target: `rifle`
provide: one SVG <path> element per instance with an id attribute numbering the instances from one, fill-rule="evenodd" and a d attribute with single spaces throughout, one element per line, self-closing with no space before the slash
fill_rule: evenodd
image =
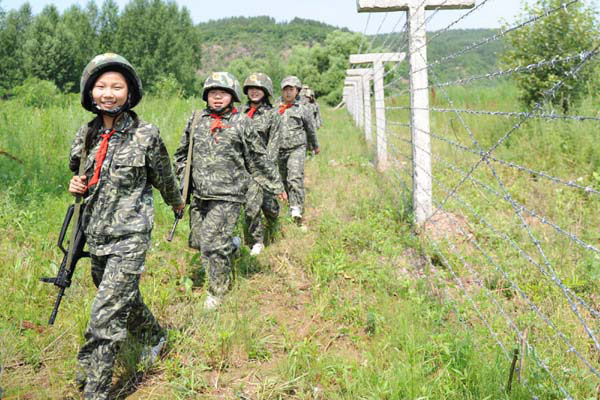
<path id="1" fill-rule="evenodd" d="M 172 241 L 175 231 L 179 221 L 183 218 L 184 214 L 185 205 L 189 202 L 188 195 L 189 197 L 189 190 L 191 179 L 192 152 L 193 148 L 193 128 L 195 125 L 194 123 L 196 119 L 196 113 L 194 113 L 190 124 L 188 128 L 189 132 L 189 139 L 187 156 L 185 169 L 184 173 L 184 177 L 183 186 L 181 190 L 184 203 L 184 209 L 178 212 L 175 212 L 175 218 L 173 226 L 167 238 L 168 243 Z"/>
<path id="2" fill-rule="evenodd" d="M 48 323 L 49 325 L 53 325 L 55 319 L 66 288 L 71 287 L 71 281 L 77 262 L 82 258 L 90 256 L 88 252 L 83 251 L 86 240 L 85 235 L 83 231 L 80 214 L 84 206 L 79 203 L 81 202 L 77 202 L 69 206 L 60 232 L 57 245 L 64 254 L 57 276 L 53 278 L 43 277 L 41 281 L 47 283 L 52 283 L 60 289 Z M 64 248 L 63 243 L 68 227 L 75 214 L 76 220 L 76 226 L 72 228 L 71 234 L 71 238 L 68 244 L 68 249 Z"/>
<path id="3" fill-rule="evenodd" d="M 59 292 L 49 320 L 49 325 L 53 325 L 55 319 L 66 288 L 70 287 L 72 278 L 77 262 L 82 258 L 90 256 L 89 252 L 83 252 L 86 240 L 82 225 L 81 217 L 84 207 L 82 203 L 82 195 L 76 195 L 75 203 L 69 206 L 60 232 L 57 245 L 64 254 L 57 276 L 53 278 L 44 277 L 40 280 L 45 283 L 51 283 L 59 288 Z M 87 156 L 87 150 L 84 143 L 82 149 L 79 166 L 79 176 L 84 175 Z M 67 229 L 74 216 L 76 226 L 71 229 L 70 239 L 68 243 L 68 249 L 64 248 L 63 243 Z"/>

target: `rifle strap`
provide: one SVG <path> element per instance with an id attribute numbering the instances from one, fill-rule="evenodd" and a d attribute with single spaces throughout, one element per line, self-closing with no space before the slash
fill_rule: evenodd
<path id="1" fill-rule="evenodd" d="M 191 122 L 188 128 L 188 149 L 185 169 L 184 174 L 184 180 L 182 196 L 185 204 L 187 201 L 190 186 L 191 176 L 191 170 L 193 154 L 193 145 L 194 129 L 196 125 L 197 120 L 200 114 L 199 112 L 194 111 L 193 113 Z"/>

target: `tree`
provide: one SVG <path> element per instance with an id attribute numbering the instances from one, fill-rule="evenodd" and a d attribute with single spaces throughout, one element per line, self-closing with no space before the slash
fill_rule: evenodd
<path id="1" fill-rule="evenodd" d="M 116 52 L 114 48 L 115 39 L 118 30 L 119 12 L 119 8 L 114 0 L 105 0 L 102 6 L 97 19 L 95 28 L 98 36 L 99 49 L 99 53 L 112 52 Z"/>
<path id="2" fill-rule="evenodd" d="M 77 84 L 83 67 L 77 68 L 78 62 L 81 58 L 79 54 L 78 41 L 76 35 L 62 19 L 54 5 L 44 7 L 42 12 L 34 20 L 27 34 L 27 38 L 23 47 L 25 69 L 28 75 L 53 82 L 63 91 L 78 90 Z"/>
<path id="3" fill-rule="evenodd" d="M 145 86 L 151 90 L 154 83 L 160 78 L 172 74 L 181 85 L 186 94 L 193 92 L 196 78 L 195 74 L 200 64 L 200 43 L 188 10 L 184 7 L 180 10 L 176 3 L 159 0 L 132 0 L 125 8 L 119 20 L 114 44 L 115 50 L 128 59 L 135 67 L 143 81 Z"/>
<path id="4" fill-rule="evenodd" d="M 322 46 L 318 44 L 312 47 L 297 46 L 293 48 L 286 67 L 287 74 L 294 74 L 314 89 L 317 96 L 324 96 L 325 101 L 331 105 L 338 103 L 341 99 L 346 71 L 350 66 L 349 61 L 349 55 L 357 52 L 366 39 L 361 34 L 337 30 L 327 35 Z"/>
<path id="5" fill-rule="evenodd" d="M 95 3 L 89 3 L 87 10 L 83 10 L 78 6 L 72 6 L 63 13 L 61 24 L 72 39 L 70 50 L 72 54 L 72 64 L 68 67 L 73 71 L 69 75 L 73 80 L 72 91 L 76 92 L 79 91 L 79 79 L 84 68 L 87 64 L 95 55 L 99 53 L 99 48 L 96 31 L 94 25 L 98 13 L 97 9 L 93 4 Z"/>
<path id="6" fill-rule="evenodd" d="M 2 12 L 0 16 L 0 77 L 0 97 L 6 96 L 9 90 L 20 83 L 25 79 L 25 72 L 23 68 L 24 57 L 22 49 L 24 45 L 26 33 L 33 20 L 30 4 L 26 3 L 17 11 L 12 10 L 7 13 Z"/>
<path id="7" fill-rule="evenodd" d="M 560 0 L 538 0 L 534 5 L 525 5 L 521 20 L 525 20 L 525 15 L 539 15 L 543 16 L 539 21 L 512 32 L 508 35 L 509 48 L 502 54 L 502 61 L 509 68 L 528 65 L 557 57 L 562 58 L 592 50 L 599 37 L 595 24 L 595 12 L 591 6 L 586 6 L 579 1 L 545 16 L 545 11 L 560 8 L 564 2 Z M 582 68 L 574 77 L 570 73 L 581 61 L 578 57 L 570 62 L 558 62 L 523 73 L 513 74 L 514 78 L 520 91 L 520 99 L 528 108 L 540 102 L 550 102 L 561 107 L 565 111 L 582 95 L 594 71 L 591 65 Z M 546 93 L 560 81 L 564 82 L 553 97 L 547 98 Z"/>

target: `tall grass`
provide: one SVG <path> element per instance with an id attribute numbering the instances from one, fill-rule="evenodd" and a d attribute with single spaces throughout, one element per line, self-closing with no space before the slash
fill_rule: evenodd
<path id="1" fill-rule="evenodd" d="M 517 347 L 520 340 L 515 331 L 527 332 L 535 353 L 528 352 L 529 364 L 524 379 L 540 380 L 553 387 L 552 378 L 543 368 L 544 363 L 555 380 L 569 392 L 580 394 L 576 398 L 596 396 L 599 381 L 582 359 L 597 367 L 598 351 L 584 328 L 584 323 L 595 331 L 599 325 L 597 319 L 574 299 L 575 294 L 597 311 L 600 305 L 597 281 L 600 270 L 600 257 L 594 248 L 598 245 L 597 227 L 600 222 L 596 211 L 600 205 L 600 196 L 581 188 L 600 189 L 598 165 L 597 121 L 551 120 L 532 118 L 522 121 L 516 117 L 432 112 L 432 149 L 434 204 L 444 210 L 435 222 L 428 225 L 434 239 L 427 252 L 437 255 L 439 266 L 452 288 L 450 297 L 465 307 L 465 318 L 480 318 L 467 297 L 472 296 L 490 328 L 508 349 Z M 515 89 L 507 84 L 494 89 L 472 87 L 454 88 L 436 96 L 435 107 L 496 111 L 523 111 L 515 100 Z M 407 163 L 398 168 L 400 177 L 410 183 L 410 162 L 401 156 L 410 153 L 410 131 L 398 126 L 390 140 L 398 149 L 395 157 Z M 491 156 L 522 167 L 513 168 L 495 161 L 482 161 L 480 157 L 438 138 L 438 136 L 471 149 L 486 151 L 501 142 Z M 574 115 L 595 116 L 598 99 L 591 93 L 579 106 L 570 112 Z M 390 111 L 389 118 L 406 121 L 409 115 L 402 111 Z M 547 179 L 544 175 L 556 176 L 563 182 Z M 396 104 L 403 104 L 405 99 L 393 99 Z"/>
<path id="2" fill-rule="evenodd" d="M 505 390 L 510 364 L 463 299 L 429 243 L 413 234 L 410 199 L 392 176 L 376 174 L 371 154 L 345 112 L 323 108 L 325 124 L 319 133 L 323 152 L 307 162 L 307 194 L 306 229 L 294 225 L 282 208 L 282 228 L 277 240 L 258 258 L 253 258 L 246 247 L 235 261 L 236 276 L 234 288 L 219 312 L 209 314 L 202 310 L 204 278 L 197 253 L 187 248 L 188 225 L 182 222 L 172 244 L 163 240 L 171 224 L 171 211 L 158 200 L 156 226 L 141 285 L 145 301 L 169 331 L 169 352 L 151 371 L 142 371 L 138 365 L 139 343 L 127 342 L 119 358 L 115 378 L 115 393 L 120 398 L 164 398 L 341 399 L 531 399 L 528 389 L 516 382 L 511 393 Z M 0 279 L 0 361 L 4 368 L 0 383 L 9 399 L 38 399 L 79 397 L 73 383 L 76 353 L 83 336 L 95 290 L 89 276 L 89 261 L 82 260 L 53 327 L 45 326 L 56 292 L 52 286 L 39 283 L 39 277 L 54 274 L 61 256 L 55 244 L 65 207 L 73 200 L 66 192 L 68 148 L 76 129 L 91 116 L 82 111 L 75 98 L 43 109 L 25 107 L 17 101 L 0 102 L 0 136 L 0 148 L 22 160 L 23 164 L 1 155 L 0 252 L 3 273 Z M 174 150 L 191 109 L 200 103 L 196 100 L 145 98 L 136 110 L 143 119 L 158 125 L 170 151 Z M 531 367 L 527 381 L 543 399 L 560 398 L 555 386 Z M 574 378 L 571 389 L 577 398 L 591 398 L 594 388 Z M 507 245 L 479 227 L 476 234 L 512 258 Z M 482 211 L 495 208 L 472 187 L 466 194 Z M 510 98 L 483 88 L 478 99 L 486 109 L 490 102 Z M 497 327 L 503 320 L 493 313 L 492 304 L 478 297 L 479 304 Z M 559 351 L 545 355 L 554 364 L 571 361 Z M 457 179 L 437 165 L 434 173 L 451 184 Z M 578 209 L 565 192 L 566 211 L 556 208 L 561 215 Z M 444 130 L 457 123 L 436 119 L 433 129 Z M 553 291 L 539 285 L 534 288 L 539 297 L 553 295 Z M 527 140 L 510 142 L 515 150 L 532 144 Z M 487 281 L 501 288 L 505 283 L 492 274 Z M 502 224 L 505 210 L 498 207 L 495 223 Z M 465 255 L 476 261 L 473 250 L 467 247 Z M 454 203 L 448 204 L 457 214 L 462 210 Z M 464 140 L 466 134 L 457 128 L 457 136 Z M 581 279 L 593 284 L 591 275 Z M 526 281 L 535 285 L 534 274 Z M 517 263 L 513 274 L 521 273 Z M 447 154 L 460 158 L 445 147 Z M 584 216 L 594 218 L 589 209 Z"/>

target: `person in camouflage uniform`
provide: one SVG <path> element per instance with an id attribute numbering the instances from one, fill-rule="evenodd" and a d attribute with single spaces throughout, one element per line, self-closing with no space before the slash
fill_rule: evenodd
<path id="1" fill-rule="evenodd" d="M 241 100 L 240 85 L 232 74 L 225 72 L 215 72 L 206 79 L 203 90 L 203 100 L 207 102 L 207 108 L 201 111 L 195 111 L 189 119 L 175 154 L 175 166 L 177 175 L 183 179 L 191 135 L 193 139 L 191 177 L 190 221 L 191 227 L 189 242 L 190 247 L 201 250 L 203 264 L 208 273 L 209 288 L 205 303 L 205 309 L 210 310 L 217 307 L 230 287 L 231 259 L 234 248 L 232 241 L 232 234 L 245 198 L 251 175 L 264 191 L 281 195 L 284 189 L 281 183 L 275 166 L 268 156 L 266 150 L 249 117 L 245 114 L 239 113 L 233 105 Z"/>
<path id="2" fill-rule="evenodd" d="M 306 105 L 309 103 L 306 93 L 310 90 L 310 87 L 309 86 L 304 84 L 304 85 L 301 86 L 299 91 L 298 94 L 298 99 L 301 104 Z"/>
<path id="3" fill-rule="evenodd" d="M 248 98 L 248 102 L 243 108 L 242 112 L 249 116 L 267 151 L 268 156 L 273 165 L 277 165 L 280 141 L 281 117 L 273 108 L 270 102 L 270 98 L 273 94 L 273 87 L 272 80 L 265 73 L 251 73 L 246 79 L 242 88 Z M 245 212 L 249 235 L 252 246 L 251 255 L 259 255 L 264 247 L 264 231 L 261 214 L 261 209 L 266 218 L 268 231 L 273 232 L 276 226 L 279 213 L 279 204 L 275 195 L 271 193 L 263 191 L 255 179 L 251 179 L 246 197 Z"/>
<path id="4" fill-rule="evenodd" d="M 319 129 L 322 125 L 322 119 L 320 111 L 320 107 L 318 103 L 315 98 L 315 92 L 311 89 L 309 89 L 304 92 L 305 97 L 308 101 L 308 106 L 312 109 L 314 118 L 315 124 L 316 129 Z"/>
<path id="5" fill-rule="evenodd" d="M 142 120 L 131 110 L 142 98 L 142 84 L 135 70 L 127 60 L 117 54 L 107 53 L 95 57 L 84 69 L 81 80 L 81 103 L 85 109 L 97 114 L 93 120 L 79 129 L 72 144 L 70 155 L 70 169 L 77 174 L 70 181 L 69 192 L 75 195 L 84 195 L 85 208 L 81 217 L 91 257 L 91 271 L 93 281 L 98 290 L 92 304 L 90 321 L 85 332 L 85 341 L 78 354 L 79 370 L 77 379 L 86 399 L 108 399 L 111 384 L 114 362 L 120 346 L 129 333 L 145 344 L 142 361 L 154 362 L 166 341 L 166 334 L 145 304 L 139 289 L 140 276 L 144 268 L 145 255 L 150 246 L 150 239 L 153 226 L 153 204 L 152 185 L 159 190 L 164 200 L 176 211 L 183 209 L 183 202 L 170 163 L 170 159 L 157 127 Z"/>
<path id="6" fill-rule="evenodd" d="M 282 127 L 281 142 L 279 154 L 279 171 L 287 193 L 292 217 L 297 223 L 301 223 L 305 197 L 304 190 L 304 168 L 307 147 L 312 148 L 317 155 L 320 149 L 314 124 L 314 119 L 310 110 L 299 102 L 298 94 L 302 86 L 300 80 L 294 76 L 288 76 L 281 81 L 282 94 L 282 101 L 277 112 L 282 116 Z"/>

